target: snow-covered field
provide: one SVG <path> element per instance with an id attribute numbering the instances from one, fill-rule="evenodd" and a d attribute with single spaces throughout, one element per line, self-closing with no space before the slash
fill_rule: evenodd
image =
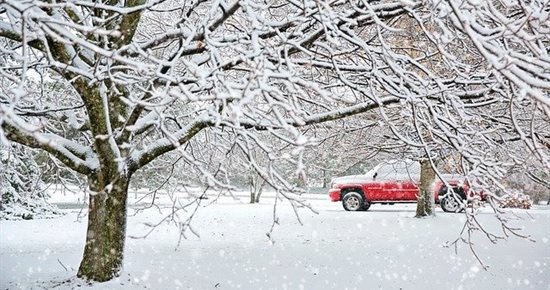
<path id="1" fill-rule="evenodd" d="M 120 277 L 110 282 L 90 285 L 74 277 L 82 254 L 87 219 L 77 207 L 65 209 L 66 215 L 55 219 L 22 221 L 0 221 L 0 289 L 75 289 L 277 289 L 550 289 L 550 207 L 540 206 L 527 211 L 515 210 L 509 216 L 513 225 L 523 228 L 522 233 L 531 235 L 535 242 L 513 237 L 493 245 L 480 232 L 476 232 L 473 242 L 479 256 L 489 268 L 485 271 L 465 244 L 459 243 L 457 250 L 443 246 L 458 237 L 465 219 L 464 214 L 445 214 L 438 209 L 436 218 L 413 219 L 415 205 L 374 205 L 368 212 L 345 212 L 339 203 L 330 203 L 325 195 L 307 195 L 310 202 L 319 213 L 315 214 L 305 209 L 299 211 L 303 225 L 299 224 L 288 202 L 278 203 L 277 215 L 280 219 L 272 234 L 273 244 L 266 235 L 273 223 L 273 197 L 267 193 L 261 204 L 247 205 L 247 197 L 203 200 L 191 225 L 200 238 L 187 231 L 178 248 L 179 230 L 174 224 L 161 223 L 147 238 L 127 238 L 124 271 Z M 129 237 L 143 236 L 150 228 L 145 224 L 156 224 L 171 212 L 167 209 L 152 208 L 135 214 L 136 206 L 131 206 L 127 233 Z M 500 227 L 488 208 L 478 215 L 479 221 L 490 231 L 500 234 Z M 66 205 L 76 201 L 76 196 L 54 196 L 53 200 Z M 179 213 L 182 222 L 191 210 Z"/>

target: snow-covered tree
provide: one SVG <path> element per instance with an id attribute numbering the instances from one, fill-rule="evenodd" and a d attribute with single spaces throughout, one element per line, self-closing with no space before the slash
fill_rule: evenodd
<path id="1" fill-rule="evenodd" d="M 543 126 L 550 114 L 548 97 L 549 77 L 547 6 L 541 1 L 515 3 L 458 1 L 181 1 L 177 0 L 77 1 L 5 0 L 0 3 L 0 136 L 5 139 L 48 152 L 72 170 L 87 177 L 90 194 L 87 239 L 78 276 L 97 281 L 108 281 L 119 273 L 122 263 L 125 235 L 127 190 L 133 174 L 167 154 L 178 154 L 206 187 L 228 187 L 224 163 L 212 158 L 237 149 L 245 151 L 252 147 L 269 161 L 265 164 L 252 162 L 257 173 L 294 204 L 303 202 L 291 195 L 295 188 L 276 168 L 275 161 L 284 160 L 295 163 L 300 173 L 303 147 L 314 143 L 299 128 L 335 120 L 378 109 L 381 120 L 398 139 L 410 146 L 421 148 L 430 156 L 434 145 L 449 147 L 462 154 L 464 171 L 483 175 L 490 172 L 489 180 L 498 181 L 502 162 L 521 162 L 517 156 L 502 159 L 484 156 L 485 151 L 506 146 L 486 137 L 519 138 L 537 157 L 543 168 L 548 168 L 548 128 Z M 426 47 L 399 47 L 399 22 L 406 15 L 411 18 L 422 40 L 434 44 Z M 280 154 L 260 137 L 268 133 L 278 140 L 297 146 L 292 155 Z M 500 121 L 482 109 L 490 105 L 509 106 L 509 113 Z M 518 119 L 517 110 L 530 109 L 529 118 Z M 402 112 L 398 119 L 390 118 L 393 111 Z M 409 54 L 411 48 L 423 51 L 420 55 Z"/>
<path id="2" fill-rule="evenodd" d="M 36 152 L 24 148 L 19 145 L 13 145 L 9 146 L 0 146 L 0 219 L 29 219 L 54 216 L 59 213 L 55 207 L 47 203 L 46 197 L 45 187 L 42 181 L 43 175 L 36 160 Z"/>

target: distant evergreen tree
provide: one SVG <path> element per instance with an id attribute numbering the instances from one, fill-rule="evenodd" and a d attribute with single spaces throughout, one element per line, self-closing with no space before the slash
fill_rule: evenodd
<path id="1" fill-rule="evenodd" d="M 44 191 L 44 185 L 40 178 L 41 177 L 39 167 L 34 157 L 36 153 L 19 145 L 14 145 L 10 146 L 0 146 L 0 193 L 1 197 L 0 210 L 0 219 L 28 219 L 48 217 L 59 214 L 58 210 L 46 201 L 46 194 Z"/>

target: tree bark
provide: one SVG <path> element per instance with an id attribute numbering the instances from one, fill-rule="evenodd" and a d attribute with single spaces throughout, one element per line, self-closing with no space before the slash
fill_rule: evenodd
<path id="1" fill-rule="evenodd" d="M 424 159 L 420 161 L 421 169 L 420 176 L 420 180 L 419 195 L 417 199 L 417 203 L 416 216 L 417 218 L 434 215 L 435 214 L 434 207 L 434 200 L 433 183 L 435 179 L 435 172 L 432 167 L 429 159 Z"/>
<path id="2" fill-rule="evenodd" d="M 126 204 L 127 200 L 129 177 L 118 177 L 114 180 L 102 181 L 95 177 L 90 177 L 90 188 L 93 194 L 90 193 L 89 204 L 88 227 L 84 252 L 77 276 L 80 278 L 101 282 L 107 281 L 119 275 L 122 268 L 126 228 L 127 213 Z"/>

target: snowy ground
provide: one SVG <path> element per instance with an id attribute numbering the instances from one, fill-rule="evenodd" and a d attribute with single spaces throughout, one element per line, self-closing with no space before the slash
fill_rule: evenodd
<path id="1" fill-rule="evenodd" d="M 53 201 L 64 204 L 66 215 L 55 219 L 22 221 L 0 221 L 0 289 L 72 289 L 274 289 L 550 289 L 550 207 L 540 206 L 527 211 L 516 210 L 509 216 L 513 225 L 523 228 L 523 233 L 531 235 L 536 243 L 513 237 L 493 245 L 478 232 L 474 238 L 475 248 L 489 269 L 485 272 L 465 244 L 460 244 L 456 255 L 454 248 L 445 248 L 444 243 L 457 239 L 465 218 L 463 214 L 446 214 L 438 210 L 436 218 L 413 219 L 415 205 L 374 205 L 368 212 L 344 212 L 340 203 L 330 203 L 325 195 L 307 195 L 310 202 L 320 213 L 316 214 L 306 210 L 299 211 L 304 226 L 299 225 L 287 201 L 277 206 L 280 223 L 273 231 L 274 244 L 270 243 L 266 235 L 272 225 L 274 197 L 267 193 L 261 204 L 249 205 L 244 195 L 241 199 L 227 198 L 204 200 L 198 211 L 191 225 L 200 238 L 188 231 L 178 247 L 179 229 L 172 224 L 163 223 L 146 238 L 128 238 L 123 275 L 113 281 L 88 285 L 74 278 L 82 253 L 85 234 L 86 220 L 75 202 L 79 196 L 67 194 L 53 197 Z M 143 236 L 150 228 L 144 224 L 156 224 L 169 213 L 169 209 L 152 208 L 133 215 L 138 206 L 131 205 L 127 236 Z M 499 226 L 488 209 L 484 209 L 478 218 L 486 228 L 498 234 Z M 159 204 L 166 204 L 170 200 L 161 196 Z M 186 213 L 180 213 L 180 217 L 185 220 Z"/>

